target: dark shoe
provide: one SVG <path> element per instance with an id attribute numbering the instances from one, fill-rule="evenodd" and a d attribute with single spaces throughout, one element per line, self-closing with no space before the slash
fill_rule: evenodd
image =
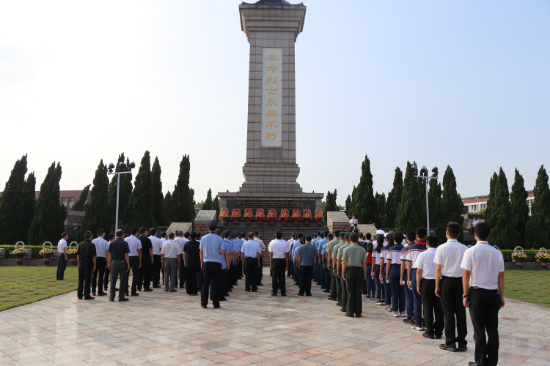
<path id="1" fill-rule="evenodd" d="M 245 289 L 246 292 L 250 292 L 252 290 L 249 289 Z"/>
<path id="2" fill-rule="evenodd" d="M 467 346 L 465 345 L 459 345 L 458 350 L 458 352 L 466 352 L 467 350 Z"/>
<path id="3" fill-rule="evenodd" d="M 144 292 L 151 292 L 154 290 L 150 288 L 147 289 L 144 289 Z"/>
<path id="4" fill-rule="evenodd" d="M 330 291 L 325 290 L 322 292 L 329 293 L 330 293 Z"/>
<path id="5" fill-rule="evenodd" d="M 351 315 L 346 312 L 345 316 L 350 317 L 354 317 L 354 315 Z"/>
<path id="6" fill-rule="evenodd" d="M 206 309 L 208 307 L 205 305 L 201 305 L 202 308 Z"/>
<path id="7" fill-rule="evenodd" d="M 340 309 L 340 312 L 346 312 L 346 310 Z"/>
<path id="8" fill-rule="evenodd" d="M 159 288 L 162 286 L 156 285 L 158 286 L 153 286 L 153 288 Z"/>
<path id="9" fill-rule="evenodd" d="M 109 298 L 110 303 L 111 302 L 114 302 L 114 299 Z"/>
<path id="10" fill-rule="evenodd" d="M 130 300 L 127 298 L 122 298 L 124 299 L 119 299 L 119 302 L 128 301 Z"/>
<path id="11" fill-rule="evenodd" d="M 263 283 L 259 283 L 258 286 L 263 286 Z"/>
<path id="12" fill-rule="evenodd" d="M 129 295 L 134 296 L 139 296 L 139 294 L 137 293 L 132 293 Z"/>
<path id="13" fill-rule="evenodd" d="M 438 335 L 434 335 L 434 338 L 437 339 L 442 339 L 442 334 Z"/>
<path id="14" fill-rule="evenodd" d="M 177 292 L 177 290 L 173 289 L 175 290 L 171 290 L 168 292 Z"/>
<path id="15" fill-rule="evenodd" d="M 180 289 L 183 289 L 185 287 L 183 286 L 179 286 Z"/>
<path id="16" fill-rule="evenodd" d="M 272 291 L 271 296 L 275 296 L 276 298 L 277 294 L 273 292 Z"/>
<path id="17" fill-rule="evenodd" d="M 257 292 L 258 290 L 257 289 L 253 289 L 252 292 Z"/>
<path id="18" fill-rule="evenodd" d="M 94 300 L 95 298 L 96 297 L 88 296 L 83 298 L 85 299 L 83 300 Z"/>
<path id="19" fill-rule="evenodd" d="M 141 292 L 142 290 L 142 288 L 136 288 L 138 289 L 136 290 Z"/>
<path id="20" fill-rule="evenodd" d="M 297 295 L 300 296 L 304 296 L 304 294 L 299 292 Z"/>
<path id="21" fill-rule="evenodd" d="M 222 307 L 218 304 L 219 305 L 214 305 L 213 308 L 216 309 L 218 309 Z"/>
<path id="22" fill-rule="evenodd" d="M 119 291 L 119 289 L 117 288 L 115 288 L 115 291 Z"/>
<path id="23" fill-rule="evenodd" d="M 458 348 L 454 344 L 452 345 L 440 344 L 439 347 L 440 349 L 445 350 L 452 352 L 458 352 Z"/>
<path id="24" fill-rule="evenodd" d="M 433 339 L 435 338 L 433 333 L 427 332 L 426 332 L 422 334 L 422 336 L 429 339 Z"/>
<path id="25" fill-rule="evenodd" d="M 218 301 L 227 301 L 227 299 L 226 298 L 222 298 Z"/>
<path id="26" fill-rule="evenodd" d="M 96 292 L 94 290 L 92 293 L 92 296 L 96 296 Z"/>
<path id="27" fill-rule="evenodd" d="M 190 294 L 187 295 L 191 296 L 198 296 L 198 294 L 194 293 Z"/>
<path id="28" fill-rule="evenodd" d="M 108 293 L 102 292 L 98 292 L 98 296 L 106 296 L 107 294 Z"/>
<path id="29" fill-rule="evenodd" d="M 282 298 L 283 297 L 286 297 L 288 295 L 285 293 L 281 293 Z"/>
<path id="30" fill-rule="evenodd" d="M 468 362 L 468 366 L 483 366 L 476 363 L 478 362 Z"/>
<path id="31" fill-rule="evenodd" d="M 356 315 L 356 317 L 362 317 L 362 315 Z"/>
<path id="32" fill-rule="evenodd" d="M 307 293 L 306 296 L 312 296 L 312 294 L 311 293 Z"/>
<path id="33" fill-rule="evenodd" d="M 79 300 L 82 300 L 84 298 L 82 297 L 78 297 Z"/>

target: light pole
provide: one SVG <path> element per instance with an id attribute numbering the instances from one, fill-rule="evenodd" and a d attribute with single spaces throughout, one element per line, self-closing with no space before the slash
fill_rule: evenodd
<path id="1" fill-rule="evenodd" d="M 112 171 L 116 168 L 113 163 L 110 163 L 108 167 L 108 176 L 113 174 L 117 175 L 117 187 L 116 210 L 115 233 L 118 229 L 118 225 L 119 221 L 118 219 L 119 209 L 119 201 L 120 179 L 120 174 L 126 174 L 131 173 L 131 169 L 135 168 L 135 163 L 131 162 L 128 167 L 124 162 L 120 162 L 118 166 L 118 171 Z"/>
<path id="2" fill-rule="evenodd" d="M 420 172 L 420 176 L 418 173 L 418 169 L 416 165 L 412 165 L 412 171 L 415 177 L 424 179 L 425 183 L 426 191 L 426 202 L 427 224 L 427 231 L 429 236 L 430 234 L 429 211 L 429 201 L 428 192 L 429 180 L 432 179 L 438 179 L 438 174 L 439 174 L 437 166 L 432 169 L 432 177 L 428 176 L 428 170 L 424 165 L 422 168 Z"/>

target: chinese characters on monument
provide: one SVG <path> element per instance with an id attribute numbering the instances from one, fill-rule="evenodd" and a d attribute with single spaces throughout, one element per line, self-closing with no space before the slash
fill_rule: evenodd
<path id="1" fill-rule="evenodd" d="M 282 80 L 282 49 L 278 48 L 263 48 L 262 93 L 262 110 L 261 147 L 282 147 L 282 89 L 283 85 Z"/>

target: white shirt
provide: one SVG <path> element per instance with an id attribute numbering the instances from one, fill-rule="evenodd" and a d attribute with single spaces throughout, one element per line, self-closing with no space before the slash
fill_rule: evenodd
<path id="1" fill-rule="evenodd" d="M 160 255 L 163 244 L 162 239 L 160 239 L 156 236 L 150 236 L 149 239 L 151 240 L 153 249 L 153 255 Z"/>
<path id="2" fill-rule="evenodd" d="M 289 250 L 290 250 L 291 247 L 295 240 L 292 238 L 287 241 L 287 242 Z"/>
<path id="3" fill-rule="evenodd" d="M 262 252 L 265 251 L 266 247 L 263 241 L 260 239 L 256 237 L 254 237 L 254 241 L 256 241 L 259 245 Z"/>
<path id="4" fill-rule="evenodd" d="M 372 256 L 375 260 L 375 265 L 380 265 L 380 253 L 376 251 L 373 251 Z"/>
<path id="5" fill-rule="evenodd" d="M 178 255 L 183 254 L 181 253 L 179 245 L 174 241 L 170 240 L 165 243 L 164 243 L 162 248 L 161 250 L 161 254 L 164 254 L 164 258 L 177 258 Z"/>
<path id="6" fill-rule="evenodd" d="M 414 264 L 413 263 L 413 268 L 422 269 L 422 278 L 433 280 L 435 279 L 436 271 L 436 265 L 434 262 L 434 256 L 435 258 L 437 248 L 429 248 L 425 251 L 420 253 L 417 258 Z"/>
<path id="7" fill-rule="evenodd" d="M 443 266 L 442 271 L 442 276 L 451 277 L 455 277 L 455 278 L 463 276 L 463 271 L 461 267 L 461 263 L 463 258 L 464 252 L 469 248 L 466 246 L 459 242 L 455 239 L 448 239 L 447 243 L 440 245 L 437 249 L 436 254 L 434 260 L 435 263 Z"/>
<path id="8" fill-rule="evenodd" d="M 142 246 L 140 241 L 137 237 L 132 235 L 124 239 L 128 243 L 129 249 L 130 251 L 128 255 L 131 256 L 138 256 L 138 249 L 142 249 Z"/>
<path id="9" fill-rule="evenodd" d="M 180 250 L 180 254 L 184 252 L 183 251 L 186 241 L 184 237 L 177 237 L 173 240 L 178 244 Z"/>
<path id="10" fill-rule="evenodd" d="M 281 259 L 285 258 L 285 254 L 289 252 L 289 247 L 287 243 L 283 240 L 274 239 L 274 240 L 269 243 L 269 246 L 268 251 L 273 254 L 273 259 Z"/>
<path id="11" fill-rule="evenodd" d="M 504 272 L 504 261 L 502 253 L 490 245 L 485 241 L 479 241 L 476 245 L 466 250 L 462 259 L 461 268 L 466 270 L 471 271 L 470 284 L 471 287 L 478 287 L 489 290 L 498 289 L 498 279 L 499 273 Z"/>
<path id="12" fill-rule="evenodd" d="M 355 226 L 353 225 L 358 224 L 358 219 L 353 219 L 352 217 L 349 222 L 351 226 Z"/>
<path id="13" fill-rule="evenodd" d="M 162 243 L 163 244 L 168 241 L 166 238 L 162 238 L 160 239 Z"/>
<path id="14" fill-rule="evenodd" d="M 63 248 L 67 248 L 67 244 L 66 240 L 62 238 L 58 243 L 57 247 L 58 253 L 58 255 L 60 255 L 65 252 L 64 251 Z"/>
<path id="15" fill-rule="evenodd" d="M 406 261 L 406 257 L 408 250 L 408 246 L 410 245 L 403 241 L 402 243 L 403 247 L 403 249 L 401 253 L 401 261 L 404 262 Z M 407 267 L 404 268 L 407 269 Z"/>

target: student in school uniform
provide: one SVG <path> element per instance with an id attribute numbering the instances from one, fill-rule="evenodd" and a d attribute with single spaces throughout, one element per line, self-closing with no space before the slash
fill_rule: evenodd
<path id="1" fill-rule="evenodd" d="M 416 268 L 417 286 L 414 290 L 421 294 L 424 318 L 424 324 L 426 331 L 422 336 L 430 339 L 441 339 L 444 327 L 444 318 L 443 309 L 439 297 L 435 295 L 436 269 L 436 265 L 434 259 L 439 242 L 438 236 L 427 236 L 427 250 L 419 254 L 413 267 Z"/>
<path id="2" fill-rule="evenodd" d="M 380 306 L 385 305 L 385 295 L 383 286 L 380 279 L 381 269 L 381 258 L 380 256 L 384 241 L 384 234 L 385 234 L 383 230 L 377 230 L 377 236 L 373 252 L 374 266 L 371 275 L 374 279 L 376 290 L 376 305 Z"/>
<path id="3" fill-rule="evenodd" d="M 405 324 L 414 325 L 414 302 L 413 297 L 412 290 L 407 284 L 409 276 L 408 271 L 408 263 L 406 259 L 407 254 L 410 246 L 415 243 L 416 234 L 413 230 L 407 231 L 405 241 L 406 243 L 403 247 L 401 258 L 401 279 L 402 277 L 401 285 L 405 288 L 406 311 L 406 319 L 402 319 Z"/>
<path id="4" fill-rule="evenodd" d="M 374 264 L 373 253 L 373 246 L 372 241 L 365 242 L 366 246 L 366 251 L 367 275 L 364 281 L 366 289 L 365 297 L 371 300 L 375 300 L 376 296 L 375 295 L 375 289 L 374 278 L 370 275 L 373 271 Z"/>
<path id="5" fill-rule="evenodd" d="M 389 280 L 386 280 L 386 257 L 388 253 L 390 247 L 394 245 L 393 235 L 390 233 L 385 233 L 385 244 L 380 253 L 381 263 L 381 267 L 380 280 L 384 289 L 385 295 L 385 299 L 386 311 L 391 312 L 392 298 L 392 294 L 390 285 Z"/>
<path id="6" fill-rule="evenodd" d="M 416 243 L 409 246 L 406 258 L 408 267 L 408 282 L 407 284 L 410 289 L 414 289 L 417 287 L 416 278 L 416 270 L 413 266 L 419 254 L 426 250 L 426 244 L 427 228 L 419 227 L 416 231 Z M 410 328 L 420 331 L 424 330 L 423 324 L 421 295 L 416 291 L 412 291 L 414 312 L 414 324 L 412 324 Z"/>
<path id="7" fill-rule="evenodd" d="M 394 245 L 389 248 L 386 257 L 387 264 L 386 265 L 386 282 L 390 282 L 392 297 L 392 317 L 405 317 L 405 291 L 403 286 L 401 286 L 401 278 L 400 274 L 401 266 L 401 254 L 403 247 L 402 243 L 404 236 L 401 232 L 397 232 L 393 235 Z"/>

